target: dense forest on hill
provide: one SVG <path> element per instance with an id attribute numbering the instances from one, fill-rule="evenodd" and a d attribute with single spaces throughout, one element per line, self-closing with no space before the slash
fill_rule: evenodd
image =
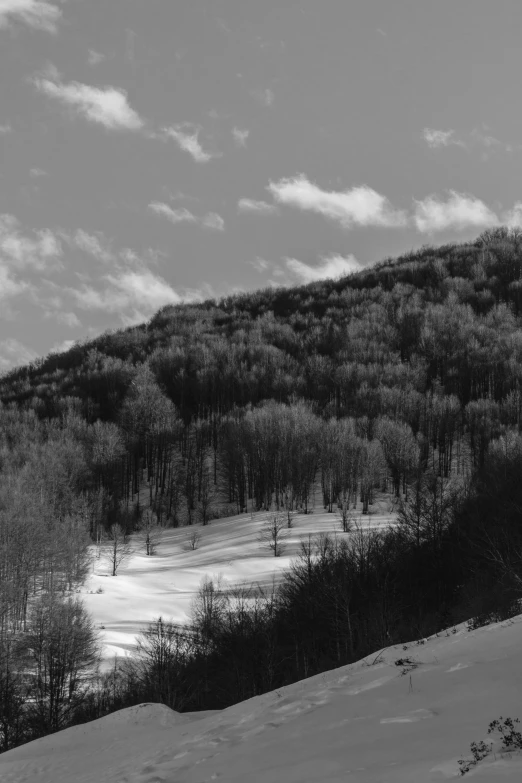
<path id="1" fill-rule="evenodd" d="M 214 709 L 359 658 L 383 646 L 425 636 L 471 616 L 477 623 L 516 612 L 522 584 L 522 432 L 522 232 L 502 228 L 484 233 L 474 242 L 419 250 L 345 278 L 285 289 L 268 289 L 200 304 L 163 307 L 147 324 L 104 335 L 0 377 L 0 749 L 137 701 L 160 700 L 177 709 Z M 315 500 L 330 511 L 341 509 L 346 537 L 337 543 L 323 539 L 309 544 L 278 592 L 221 594 L 210 582 L 202 589 L 192 626 L 186 633 L 160 622 L 150 627 L 138 663 L 101 678 L 95 688 L 84 679 L 93 659 L 89 621 L 73 594 L 88 570 L 88 545 L 156 527 L 188 525 L 251 509 L 311 513 Z M 376 491 L 388 492 L 399 513 L 398 527 L 377 535 L 350 531 L 350 512 L 357 503 L 366 514 Z"/>

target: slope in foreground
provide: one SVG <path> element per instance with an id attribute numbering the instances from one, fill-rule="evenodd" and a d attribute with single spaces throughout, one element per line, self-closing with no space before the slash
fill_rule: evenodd
<path id="1" fill-rule="evenodd" d="M 384 649 L 381 653 L 216 712 L 179 714 L 161 705 L 142 704 L 20 747 L 0 756 L 0 778 L 3 783 L 111 783 L 204 783 L 217 780 L 226 783 L 418 783 L 460 778 L 458 759 L 470 756 L 470 742 L 491 739 L 487 734 L 488 723 L 500 716 L 522 717 L 520 651 L 522 647 L 522 614 L 515 618 L 469 632 L 465 623 L 424 641 Z M 489 755 L 468 773 L 465 777 L 493 783 L 522 780 L 522 755 L 497 753 Z"/>

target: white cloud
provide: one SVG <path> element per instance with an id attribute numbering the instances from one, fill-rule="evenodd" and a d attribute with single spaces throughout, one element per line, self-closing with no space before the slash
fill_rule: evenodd
<path id="1" fill-rule="evenodd" d="M 407 217 L 404 212 L 393 209 L 387 198 L 367 186 L 356 187 L 342 192 L 326 191 L 309 181 L 303 173 L 294 177 L 270 183 L 268 189 L 276 201 L 305 210 L 314 211 L 340 223 L 347 228 L 356 225 L 364 226 L 397 227 L 406 225 Z"/>
<path id="2" fill-rule="evenodd" d="M 11 125 L 7 124 L 0 124 L 0 135 L 6 135 L 12 132 L 12 128 Z"/>
<path id="3" fill-rule="evenodd" d="M 186 208 L 173 209 L 165 203 L 161 202 L 151 202 L 147 207 L 157 214 L 163 215 L 174 224 L 182 222 L 197 222 L 197 217 Z"/>
<path id="4" fill-rule="evenodd" d="M 272 263 L 260 257 L 258 257 L 254 260 L 250 261 L 250 263 L 254 268 L 257 272 L 262 273 L 268 270 L 273 267 Z"/>
<path id="5" fill-rule="evenodd" d="M 323 258 L 317 266 L 310 265 L 293 258 L 289 258 L 285 259 L 285 264 L 288 270 L 302 283 L 308 283 L 327 278 L 336 278 L 347 275 L 362 269 L 362 264 L 351 254 L 346 257 L 335 255 Z"/>
<path id="6" fill-rule="evenodd" d="M 428 128 L 424 128 L 423 132 L 423 136 L 428 145 L 432 148 L 444 147 L 450 145 L 465 146 L 463 142 L 454 138 L 454 130 L 445 131 Z"/>
<path id="7" fill-rule="evenodd" d="M 238 146 L 246 147 L 246 143 L 248 138 L 250 134 L 250 131 L 246 129 L 241 129 L 235 126 L 232 130 L 232 134 L 234 139 Z"/>
<path id="8" fill-rule="evenodd" d="M 219 214 L 212 212 L 206 214 L 202 221 L 202 225 L 207 228 L 214 230 L 223 231 L 225 226 L 223 218 Z"/>
<path id="9" fill-rule="evenodd" d="M 76 327 L 81 326 L 81 323 L 77 316 L 74 312 L 55 312 L 48 310 L 45 315 L 49 318 L 52 317 L 58 322 L 72 328 Z"/>
<path id="10" fill-rule="evenodd" d="M 77 82 L 67 84 L 36 76 L 33 81 L 38 90 L 52 97 L 73 108 L 76 112 L 92 122 L 100 124 L 110 130 L 138 130 L 144 127 L 144 121 L 129 105 L 126 92 L 110 86 L 102 88 L 94 87 Z"/>
<path id="11" fill-rule="evenodd" d="M 32 168 L 31 168 L 29 173 L 31 177 L 36 178 L 42 177 L 47 175 L 46 171 L 40 168 L 36 167 Z"/>
<path id="12" fill-rule="evenodd" d="M 138 270 L 127 270 L 119 269 L 103 277 L 103 288 L 97 288 L 86 284 L 80 289 L 68 289 L 68 293 L 72 295 L 79 307 L 86 310 L 104 310 L 108 312 L 117 313 L 125 324 L 136 323 L 145 320 L 165 304 L 175 304 L 181 301 L 180 295 L 161 277 L 154 274 L 146 268 Z"/>
<path id="13" fill-rule="evenodd" d="M 201 130 L 201 126 L 195 126 L 188 124 L 182 124 L 163 128 L 163 132 L 167 137 L 175 140 L 181 149 L 191 155 L 196 162 L 201 163 L 205 163 L 216 157 L 220 157 L 220 153 L 211 153 L 203 150 L 198 138 Z"/>
<path id="14" fill-rule="evenodd" d="M 522 202 L 520 201 L 515 203 L 512 209 L 508 211 L 503 214 L 503 223 L 511 228 L 522 228 Z"/>
<path id="15" fill-rule="evenodd" d="M 0 302 L 2 302 L 2 311 L 4 311 L 5 303 L 12 298 L 19 295 L 27 290 L 29 287 L 28 283 L 13 278 L 11 272 L 8 267 L 0 262 Z"/>
<path id="16" fill-rule="evenodd" d="M 55 343 L 50 350 L 49 353 L 60 353 L 68 351 L 75 344 L 75 340 L 71 339 L 67 339 L 57 343 Z"/>
<path id="17" fill-rule="evenodd" d="M 260 89 L 251 91 L 251 94 L 262 104 L 267 107 L 271 106 L 274 102 L 275 97 L 274 92 L 269 88 L 264 89 Z"/>
<path id="18" fill-rule="evenodd" d="M 53 232 L 48 229 L 39 230 L 35 232 L 36 238 L 31 238 L 21 233 L 19 221 L 11 215 L 0 215 L 0 251 L 9 262 L 16 264 L 17 268 L 26 267 L 33 267 L 40 270 L 47 268 L 51 260 L 60 258 L 62 254 L 62 249 L 59 241 Z"/>
<path id="19" fill-rule="evenodd" d="M 98 65 L 100 63 L 105 59 L 105 55 L 92 49 L 89 49 L 88 54 L 88 61 L 89 65 L 94 66 Z"/>
<path id="20" fill-rule="evenodd" d="M 28 364 L 36 358 L 36 353 L 15 338 L 8 338 L 0 341 L 0 372 L 6 372 L 17 366 L 22 366 Z"/>
<path id="21" fill-rule="evenodd" d="M 7 26 L 8 22 L 14 19 L 22 22 L 33 28 L 40 29 L 53 33 L 57 31 L 57 23 L 60 19 L 62 15 L 62 11 L 56 5 L 45 0 L 0 0 L 0 28 Z"/>
<path id="22" fill-rule="evenodd" d="M 100 240 L 97 236 L 88 233 L 81 229 L 78 229 L 72 239 L 72 241 L 76 247 L 92 256 L 103 263 L 108 263 L 114 260 L 114 255 L 108 248 L 103 246 Z"/>
<path id="23" fill-rule="evenodd" d="M 151 202 L 147 207 L 157 214 L 165 216 L 169 221 L 175 224 L 183 222 L 197 223 L 206 228 L 222 231 L 225 225 L 222 217 L 216 213 L 212 212 L 207 213 L 204 217 L 199 217 L 195 215 L 186 208 L 174 209 L 167 204 L 162 202 Z"/>
<path id="24" fill-rule="evenodd" d="M 270 214 L 278 211 L 276 206 L 260 200 L 254 200 L 246 198 L 238 200 L 238 210 L 241 212 L 254 212 L 260 214 Z"/>
<path id="25" fill-rule="evenodd" d="M 434 196 L 430 196 L 420 201 L 415 202 L 414 222 L 418 230 L 423 233 L 429 233 L 451 229 L 461 230 L 468 228 L 482 229 L 499 225 L 498 216 L 481 200 L 472 196 L 450 191 L 447 200 L 443 201 Z"/>

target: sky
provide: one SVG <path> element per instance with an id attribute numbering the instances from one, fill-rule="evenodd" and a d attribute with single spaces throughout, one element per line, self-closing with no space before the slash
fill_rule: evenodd
<path id="1" fill-rule="evenodd" d="M 0 372 L 107 331 L 146 321 L 164 304 L 199 300 L 269 286 L 292 285 L 345 274 L 418 247 L 472 239 L 486 229 L 502 224 L 522 226 L 522 116 L 519 105 L 522 9 L 519 0 L 461 0 L 457 3 L 424 0 L 192 0 L 0 0 Z"/>

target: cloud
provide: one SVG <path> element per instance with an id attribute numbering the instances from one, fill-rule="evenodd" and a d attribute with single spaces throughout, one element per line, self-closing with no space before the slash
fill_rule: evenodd
<path id="1" fill-rule="evenodd" d="M 248 138 L 250 134 L 250 131 L 245 129 L 241 129 L 237 127 L 232 128 L 232 133 L 234 140 L 238 146 L 246 147 L 246 143 Z"/>
<path id="2" fill-rule="evenodd" d="M 0 28 L 7 26 L 10 20 L 14 19 L 22 22 L 35 29 L 41 29 L 54 34 L 57 30 L 57 23 L 60 19 L 62 15 L 62 11 L 56 5 L 45 0 L 0 0 Z"/>
<path id="3" fill-rule="evenodd" d="M 224 230 L 224 221 L 222 217 L 216 213 L 210 212 L 203 217 L 199 217 L 195 215 L 186 208 L 174 209 L 167 204 L 162 202 L 151 202 L 147 207 L 157 214 L 165 216 L 169 221 L 175 224 L 185 222 L 196 223 L 206 228 L 220 231 Z"/>
<path id="4" fill-rule="evenodd" d="M 23 281 L 17 280 L 13 278 L 10 269 L 0 261 L 0 303 L 2 303 L 2 314 L 7 313 L 4 309 L 7 305 L 7 301 L 25 292 L 29 287 L 28 283 Z"/>
<path id="5" fill-rule="evenodd" d="M 302 283 L 308 283 L 327 278 L 336 278 L 350 274 L 361 270 L 364 266 L 351 254 L 346 257 L 335 255 L 322 258 L 320 263 L 316 266 L 309 265 L 294 258 L 285 258 L 285 264 L 288 270 Z"/>
<path id="6" fill-rule="evenodd" d="M 450 145 L 465 146 L 463 142 L 454 138 L 454 130 L 445 131 L 428 128 L 424 128 L 423 132 L 423 136 L 428 145 L 432 148 L 445 147 Z"/>
<path id="7" fill-rule="evenodd" d="M 272 214 L 277 212 L 278 210 L 276 206 L 260 200 L 254 200 L 245 198 L 238 200 L 238 210 L 241 212 L 252 212 L 260 214 Z"/>
<path id="8" fill-rule="evenodd" d="M 0 124 L 0 135 L 6 135 L 12 132 L 12 128 L 11 125 L 7 124 Z"/>
<path id="9" fill-rule="evenodd" d="M 37 355 L 34 351 L 23 344 L 15 338 L 0 339 L 0 373 L 6 372 L 17 366 L 23 366 L 33 361 Z"/>
<path id="10" fill-rule="evenodd" d="M 40 177 L 47 176 L 47 172 L 44 170 L 40 168 L 36 167 L 30 169 L 30 176 L 34 178 L 38 178 Z"/>
<path id="11" fill-rule="evenodd" d="M 78 229 L 72 238 L 72 243 L 81 250 L 87 253 L 103 263 L 108 263 L 114 260 L 114 255 L 108 248 L 103 246 L 100 240 L 97 236 L 88 233 L 81 229 Z"/>
<path id="12" fill-rule="evenodd" d="M 430 196 L 420 201 L 415 201 L 414 222 L 419 232 L 429 233 L 451 229 L 461 230 L 468 228 L 482 229 L 499 225 L 499 217 L 485 204 L 480 199 L 464 194 L 460 194 L 455 191 L 449 191 L 449 197 L 443 201 L 434 196 Z"/>
<path id="13" fill-rule="evenodd" d="M 173 209 L 165 203 L 161 202 L 151 202 L 147 207 L 157 214 L 162 215 L 175 224 L 182 222 L 197 222 L 197 217 L 191 212 L 187 208 Z"/>
<path id="14" fill-rule="evenodd" d="M 50 261 L 58 259 L 62 256 L 62 250 L 60 242 L 54 233 L 48 229 L 44 229 L 34 232 L 36 238 L 29 237 L 21 233 L 19 221 L 10 214 L 0 215 L 0 251 L 7 260 L 18 268 L 27 267 L 43 270 L 49 266 Z"/>
<path id="15" fill-rule="evenodd" d="M 251 91 L 251 94 L 261 103 L 266 107 L 270 107 L 274 103 L 275 95 L 273 91 L 269 88 L 264 89 L 260 89 Z"/>
<path id="16" fill-rule="evenodd" d="M 117 313 L 125 324 L 135 323 L 145 320 L 165 304 L 176 304 L 182 301 L 181 296 L 161 277 L 156 275 L 146 268 L 138 270 L 130 270 L 118 269 L 103 277 L 103 287 L 99 289 L 87 284 L 78 289 L 69 288 L 68 293 L 72 295 L 78 306 L 86 310 L 102 310 L 113 313 Z"/>
<path id="17" fill-rule="evenodd" d="M 81 323 L 77 316 L 74 312 L 54 312 L 49 310 L 44 314 L 49 318 L 54 318 L 58 322 L 72 328 L 81 326 Z"/>
<path id="18" fill-rule="evenodd" d="M 163 128 L 163 132 L 167 137 L 175 140 L 180 148 L 182 150 L 190 154 L 195 161 L 199 163 L 205 163 L 209 161 L 213 158 L 220 157 L 220 153 L 211 153 L 203 150 L 198 138 L 201 130 L 201 126 L 193 126 L 189 124 L 182 124 Z"/>
<path id="19" fill-rule="evenodd" d="M 202 220 L 202 225 L 207 228 L 214 230 L 223 231 L 225 226 L 224 220 L 219 214 L 212 212 L 206 214 Z"/>
<path id="20" fill-rule="evenodd" d="M 89 49 L 88 54 L 88 65 L 95 66 L 102 62 L 105 58 L 105 55 L 92 49 Z"/>
<path id="21" fill-rule="evenodd" d="M 110 86 L 102 88 L 94 87 L 77 82 L 67 84 L 47 78 L 35 77 L 33 82 L 39 91 L 73 108 L 76 112 L 92 122 L 100 124 L 110 130 L 140 130 L 144 125 L 144 121 L 129 105 L 126 92 Z"/>
<path id="22" fill-rule="evenodd" d="M 260 257 L 255 257 L 257 258 L 249 262 L 254 268 L 257 272 L 262 273 L 272 268 L 274 264 Z"/>
<path id="23" fill-rule="evenodd" d="M 51 347 L 49 353 L 53 354 L 65 352 L 72 348 L 76 341 L 73 339 L 67 339 L 55 344 Z"/>
<path id="24" fill-rule="evenodd" d="M 522 228 L 522 202 L 519 201 L 515 203 L 512 209 L 508 211 L 503 214 L 503 223 L 511 228 Z"/>
<path id="25" fill-rule="evenodd" d="M 342 192 L 326 191 L 309 181 L 303 173 L 294 177 L 270 183 L 268 189 L 277 202 L 307 210 L 316 212 L 349 228 L 355 225 L 363 226 L 396 227 L 407 225 L 407 215 L 402 211 L 394 210 L 386 197 L 367 186 L 359 186 Z"/>

